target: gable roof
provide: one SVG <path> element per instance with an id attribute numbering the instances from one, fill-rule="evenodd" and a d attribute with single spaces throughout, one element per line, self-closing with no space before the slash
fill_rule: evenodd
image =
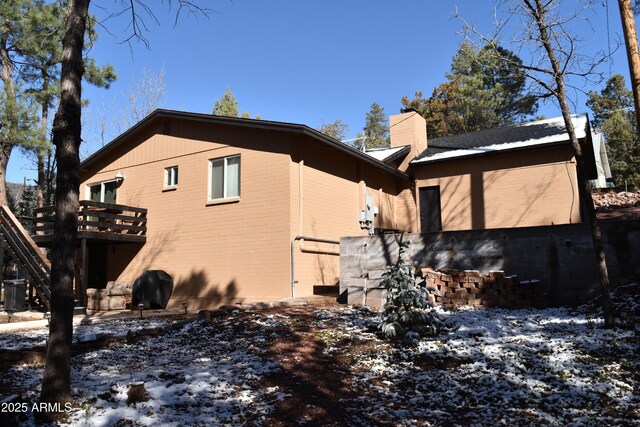
<path id="1" fill-rule="evenodd" d="M 255 128 L 269 130 L 289 132 L 308 136 L 316 140 L 340 151 L 347 155 L 362 161 L 400 178 L 409 179 L 408 175 L 388 165 L 381 161 L 354 148 L 349 145 L 328 136 L 308 126 L 301 124 L 243 118 L 228 117 L 209 114 L 187 112 L 163 109 L 156 109 L 139 122 L 85 159 L 80 165 L 81 169 L 88 167 L 107 154 L 117 149 L 132 135 L 156 120 L 169 118 L 208 123 Z"/>
<path id="2" fill-rule="evenodd" d="M 520 124 L 437 138 L 428 141 L 428 148 L 410 163 L 415 164 L 421 164 L 431 162 L 457 159 L 461 157 L 478 156 L 493 153 L 545 146 L 552 144 L 569 143 L 569 139 L 562 116 L 550 119 L 541 120 Z M 587 114 L 572 115 L 573 124 L 579 140 L 585 139 L 590 132 Z"/>

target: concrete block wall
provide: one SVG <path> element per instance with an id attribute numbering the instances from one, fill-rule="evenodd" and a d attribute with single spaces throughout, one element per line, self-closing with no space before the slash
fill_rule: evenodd
<path id="1" fill-rule="evenodd" d="M 345 292 L 354 278 L 366 277 L 369 271 L 382 270 L 388 265 L 397 261 L 398 253 L 398 243 L 403 240 L 411 241 L 408 253 L 410 264 L 415 267 L 429 266 L 435 269 L 477 270 L 484 273 L 501 270 L 511 275 L 517 275 L 520 281 L 539 280 L 541 292 L 546 294 L 550 305 L 578 305 L 599 294 L 599 282 L 590 229 L 587 224 L 567 224 L 563 225 L 501 229 L 444 232 L 421 234 L 394 234 L 360 237 L 345 237 L 341 239 L 340 274 L 340 292 Z M 640 220 L 604 221 L 600 222 L 609 272 L 612 283 L 634 274 L 640 266 Z"/>

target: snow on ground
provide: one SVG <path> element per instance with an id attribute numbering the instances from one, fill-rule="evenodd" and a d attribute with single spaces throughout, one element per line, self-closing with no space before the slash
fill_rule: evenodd
<path id="1" fill-rule="evenodd" d="M 403 345 L 382 340 L 374 331 L 380 316 L 370 309 L 342 306 L 315 308 L 313 325 L 326 344 L 325 353 L 338 355 L 354 350 L 349 343 L 367 343 L 366 350 L 359 353 L 342 370 L 348 370 L 356 397 L 345 397 L 335 403 L 352 410 L 353 418 L 344 421 L 345 425 L 640 425 L 640 342 L 638 325 L 610 330 L 603 329 L 601 320 L 590 318 L 589 312 L 573 312 L 568 309 L 526 310 L 462 310 L 440 313 L 460 326 L 453 332 Z M 272 340 L 287 338 L 277 332 L 292 325 L 289 316 L 263 310 L 249 315 L 249 321 L 238 328 L 238 312 L 216 324 L 199 321 L 189 321 L 180 329 L 138 343 L 83 353 L 73 358 L 74 395 L 81 407 L 73 410 L 70 425 L 106 426 L 129 420 L 135 425 L 260 425 L 268 418 L 278 401 L 288 397 L 287 390 L 263 387 L 259 383 L 265 375 L 278 372 L 278 364 L 266 358 L 265 349 Z M 25 385 L 31 399 L 37 396 L 42 375 L 42 367 L 20 366 L 9 370 L 4 376 L 5 381 Z M 144 381 L 150 400 L 133 406 L 127 406 L 127 384 Z M 108 332 L 110 322 L 102 322 L 99 327 Z M 97 333 L 91 328 L 99 325 L 87 325 L 86 333 Z"/>
<path id="2" fill-rule="evenodd" d="M 101 335 L 109 335 L 122 338 L 126 337 L 129 331 L 138 331 L 144 329 L 163 327 L 175 321 L 173 319 L 165 317 L 152 317 L 154 318 L 103 320 L 96 321 L 88 320 L 81 324 L 74 326 L 74 342 L 82 341 L 86 341 Z M 13 331 L 9 333 L 0 333 L 0 349 L 11 350 L 15 350 L 26 349 L 41 346 L 45 346 L 47 341 L 49 332 L 47 328 L 39 329 L 28 329 Z"/>
<path id="3" fill-rule="evenodd" d="M 75 426 L 112 426 L 122 420 L 135 421 L 135 425 L 158 425 L 169 426 L 243 424 L 247 419 L 258 420 L 272 409 L 273 402 L 285 396 L 276 389 L 261 390 L 256 384 L 263 375 L 278 368 L 274 363 L 262 359 L 254 348 L 265 340 L 259 332 L 253 334 L 249 331 L 240 339 L 236 339 L 232 323 L 220 327 L 200 321 L 190 321 L 178 330 L 134 344 L 89 352 L 75 356 L 72 362 L 73 395 L 81 406 L 73 411 L 68 424 Z M 21 366 L 10 370 L 4 378 L 30 390 L 28 398 L 37 398 L 43 371 L 41 367 Z M 144 381 L 149 400 L 133 406 L 126 405 L 128 384 Z M 109 321 L 94 325 L 87 325 L 85 333 L 93 326 L 110 333 L 122 327 L 118 322 L 109 330 Z M 269 317 L 264 317 L 261 323 L 268 324 Z M 158 322 L 151 319 L 153 326 Z"/>
<path id="4" fill-rule="evenodd" d="M 375 410 L 374 417 L 408 425 L 426 421 L 435 425 L 449 424 L 452 419 L 463 425 L 526 424 L 592 425 L 595 419 L 599 425 L 640 425 L 639 362 L 638 330 L 606 330 L 601 328 L 601 322 L 573 315 L 566 309 L 530 310 L 467 310 L 443 312 L 444 316 L 452 317 L 461 326 L 456 332 L 435 338 L 416 341 L 412 349 L 396 348 L 364 358 L 353 368 L 360 373 L 353 382 L 362 400 Z"/>

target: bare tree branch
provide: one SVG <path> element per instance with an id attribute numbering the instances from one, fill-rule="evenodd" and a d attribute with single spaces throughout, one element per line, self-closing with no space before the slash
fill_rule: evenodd
<path id="1" fill-rule="evenodd" d="M 541 89 L 556 99 L 562 113 L 564 123 L 575 161 L 580 200 L 585 216 L 584 220 L 589 224 L 599 273 L 602 303 L 606 327 L 614 327 L 614 320 L 609 291 L 610 284 L 600 229 L 598 224 L 588 181 L 589 175 L 582 145 L 578 139 L 572 118 L 566 89 L 580 90 L 577 86 L 567 84 L 567 78 L 576 78 L 585 84 L 593 79 L 602 80 L 603 74 L 597 69 L 608 57 L 600 52 L 586 56 L 580 52 L 579 38 L 575 36 L 572 26 L 576 19 L 593 4 L 593 0 L 583 0 L 577 3 L 583 5 L 572 12 L 560 11 L 560 0 L 500 0 L 499 5 L 507 9 L 507 16 L 511 19 L 519 15 L 521 27 L 513 32 L 511 43 L 523 49 L 527 47 L 532 55 L 528 64 L 520 65 L 523 74 Z M 461 18 L 465 38 L 470 39 L 476 38 L 485 42 L 490 39 L 495 54 L 503 56 L 496 46 L 506 28 L 500 21 L 495 13 L 498 31 L 490 37 L 483 35 Z"/>
<path id="2" fill-rule="evenodd" d="M 150 47 L 150 42 L 146 35 L 150 30 L 148 23 L 149 21 L 157 26 L 161 24 L 154 10 L 154 6 L 150 6 L 146 0 L 119 0 L 120 6 L 117 10 L 112 10 L 103 7 L 95 6 L 106 13 L 106 17 L 96 23 L 110 35 L 117 38 L 109 27 L 110 21 L 113 21 L 124 16 L 128 16 L 127 24 L 123 33 L 125 35 L 119 43 L 128 45 L 133 54 L 133 42 L 142 43 L 148 50 Z M 177 8 L 174 20 L 174 27 L 177 23 L 183 14 L 197 18 L 204 17 L 208 18 L 213 11 L 206 7 L 200 6 L 197 1 L 187 0 L 163 0 L 161 4 L 166 4 L 170 10 L 173 4 L 177 3 Z"/>

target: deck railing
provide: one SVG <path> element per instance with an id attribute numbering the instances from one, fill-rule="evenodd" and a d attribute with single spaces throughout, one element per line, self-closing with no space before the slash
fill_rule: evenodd
<path id="1" fill-rule="evenodd" d="M 135 236 L 145 236 L 147 229 L 147 209 L 123 205 L 104 203 L 92 201 L 80 201 L 80 207 L 78 217 L 79 232 L 91 232 Z M 37 237 L 52 235 L 55 221 L 55 205 L 34 209 L 34 220 L 35 226 L 32 230 Z"/>

